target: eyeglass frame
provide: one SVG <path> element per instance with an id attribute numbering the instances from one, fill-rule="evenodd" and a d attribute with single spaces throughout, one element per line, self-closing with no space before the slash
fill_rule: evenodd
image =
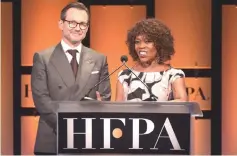
<path id="1" fill-rule="evenodd" d="M 69 21 L 65 19 L 61 20 L 64 21 L 68 22 L 69 27 L 72 28 L 76 28 L 79 24 L 79 28 L 82 30 L 84 30 L 89 27 L 87 26 L 90 24 L 82 22 L 79 23 L 75 21 Z M 76 23 L 75 27 L 72 27 L 70 26 L 72 22 Z M 81 28 L 81 24 L 86 24 L 86 27 L 83 29 Z"/>

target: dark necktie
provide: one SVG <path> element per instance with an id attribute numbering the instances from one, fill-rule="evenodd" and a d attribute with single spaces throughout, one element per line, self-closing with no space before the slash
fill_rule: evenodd
<path id="1" fill-rule="evenodd" d="M 76 53 L 79 51 L 76 50 L 68 50 L 68 53 L 72 55 L 73 58 L 72 59 L 70 63 L 75 77 L 76 78 L 77 73 L 78 69 L 78 65 L 76 57 Z"/>

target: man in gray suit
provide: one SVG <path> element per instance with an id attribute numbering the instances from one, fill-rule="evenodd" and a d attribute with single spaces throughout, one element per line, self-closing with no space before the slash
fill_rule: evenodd
<path id="1" fill-rule="evenodd" d="M 105 56 L 96 52 L 93 50 L 82 45 L 81 41 L 84 39 L 88 30 L 89 22 L 89 13 L 87 8 L 81 3 L 77 2 L 73 2 L 64 7 L 61 12 L 61 19 L 59 22 L 59 27 L 62 31 L 62 39 L 59 44 L 50 48 L 34 54 L 32 74 L 31 81 L 33 98 L 36 108 L 40 115 L 40 117 L 37 134 L 34 152 L 36 154 L 43 155 L 56 154 L 56 120 L 55 105 L 54 101 L 80 101 L 90 90 L 89 97 L 96 99 L 99 91 L 102 100 L 110 100 L 111 96 L 111 88 L 109 79 L 107 79 L 90 91 L 93 86 L 108 75 L 108 67 L 107 60 Z"/>

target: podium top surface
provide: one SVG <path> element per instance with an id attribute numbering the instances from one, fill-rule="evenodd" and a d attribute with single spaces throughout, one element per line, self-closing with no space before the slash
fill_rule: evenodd
<path id="1" fill-rule="evenodd" d="M 80 102 L 74 101 L 59 101 L 61 102 L 56 102 L 57 108 L 57 112 L 104 112 L 125 113 L 162 113 L 183 114 L 191 114 L 191 116 L 200 117 L 204 116 L 203 115 L 198 103 L 194 102 L 155 102 L 151 101 L 143 102 L 119 102 L 97 101 L 78 101 Z"/>

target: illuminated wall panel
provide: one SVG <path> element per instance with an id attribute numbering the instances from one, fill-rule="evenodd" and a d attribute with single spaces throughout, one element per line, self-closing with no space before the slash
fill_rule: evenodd
<path id="1" fill-rule="evenodd" d="M 155 0 L 155 14 L 156 18 L 160 19 L 170 27 L 175 39 L 175 47 L 176 53 L 172 61 L 172 65 L 176 67 L 185 68 L 201 67 L 202 68 L 211 68 L 211 0 Z"/>
<path id="2" fill-rule="evenodd" d="M 211 110 L 211 79 L 209 78 L 186 78 L 186 85 L 188 90 L 189 96 L 189 101 L 197 102 L 202 110 Z M 193 136 L 194 138 L 192 154 L 198 155 L 203 154 L 210 154 L 211 150 L 211 140 L 210 142 L 211 137 L 210 120 L 204 120 L 198 119 L 200 120 L 194 120 L 194 124 L 193 126 L 194 132 Z"/>
<path id="3" fill-rule="evenodd" d="M 211 62 L 211 0 L 155 0 L 155 11 L 156 17 L 164 21 L 171 29 L 175 38 L 175 44 L 176 54 L 172 62 L 172 66 L 183 68 L 210 68 Z M 128 51 L 125 43 L 127 30 L 136 22 L 141 19 L 145 18 L 146 14 L 146 6 L 100 6 L 91 6 L 90 41 L 90 47 L 104 54 L 108 57 L 109 69 L 110 73 L 114 70 L 121 64 L 120 60 L 120 56 L 124 54 L 128 55 Z M 58 27 L 58 21 L 62 7 L 71 0 L 52 1 L 48 0 L 32 1 L 34 0 L 22 0 L 22 59 L 22 66 L 28 66 L 32 64 L 33 53 L 41 50 L 58 43 L 61 38 L 61 33 Z M 190 101 L 194 101 L 198 102 L 203 110 L 211 110 L 211 79 L 205 78 L 185 78 L 190 95 Z M 196 120 L 193 126 L 194 130 L 194 138 L 192 154 L 210 154 L 210 120 Z M 33 154 L 33 150 L 37 127 L 38 122 L 38 118 L 32 117 L 22 117 L 22 154 Z M 34 107 L 33 103 L 30 84 L 30 76 L 22 75 L 22 79 L 21 90 L 22 94 L 21 101 L 23 107 Z M 111 76 L 112 94 L 112 100 L 114 100 L 115 92 L 115 88 L 118 72 Z M 134 65 L 129 56 L 128 66 Z"/>
<path id="4" fill-rule="evenodd" d="M 2 80 L 0 76 L 0 106 L 2 101 L 1 96 L 2 89 L 1 82 Z M 1 51 L 0 53 L 0 72 L 2 76 L 1 63 Z M 0 127 L 0 139 L 1 137 L 1 132 L 2 134 L 1 128 L 1 124 Z M 1 32 L 2 27 L 0 24 L 0 35 L 2 31 Z M 0 40 L 0 48 L 2 44 L 1 43 L 1 37 Z M 1 114 L 0 116 L 0 122 L 2 119 Z M 0 149 L 2 146 L 1 145 L 1 141 L 0 144 Z M 0 113 L 1 111 L 1 105 L 0 107 Z M 1 12 L 1 7 L 0 10 Z M 1 155 L 1 150 L 0 153 Z M 1 22 L 2 22 L 2 21 L 1 20 Z M 1 50 L 2 50 L 2 49 L 1 48 Z"/>
<path id="5" fill-rule="evenodd" d="M 12 155 L 13 153 L 13 89 L 13 68 L 12 53 L 13 55 L 12 42 L 12 3 L 5 2 L 1 2 L 1 14 L 6 16 L 1 16 L 1 70 L 1 154 L 4 155 L 8 155 L 6 154 Z"/>
<path id="6" fill-rule="evenodd" d="M 60 42 L 61 38 L 61 32 L 59 28 L 58 27 L 58 22 L 60 19 L 60 14 L 61 10 L 68 2 L 72 2 L 74 0 L 22 0 L 22 13 L 21 20 L 22 26 L 21 35 L 22 33 L 21 40 L 21 44 L 22 42 L 21 48 L 22 52 L 21 57 L 22 65 L 24 66 L 28 66 L 32 65 L 33 59 L 33 54 L 37 51 L 39 51 L 57 44 Z"/>
<path id="7" fill-rule="evenodd" d="M 189 98 L 190 101 L 197 102 L 202 110 L 211 110 L 211 78 L 186 78 L 186 84 L 188 92 Z"/>
<path id="8" fill-rule="evenodd" d="M 24 155 L 33 155 L 36 136 L 38 125 L 38 123 L 39 117 L 29 116 L 25 116 L 21 117 L 21 154 Z"/>
<path id="9" fill-rule="evenodd" d="M 171 63 L 174 67 L 183 68 L 191 68 L 195 69 L 200 68 L 211 68 L 211 0 L 155 0 L 155 16 L 169 26 L 174 36 L 175 40 L 175 47 L 176 53 L 172 59 Z M 190 101 L 194 101 L 200 104 L 201 110 L 211 110 L 211 78 L 186 78 L 186 84 L 188 88 Z M 194 125 L 195 133 L 194 135 L 195 139 L 194 145 L 193 154 L 210 154 L 210 137 L 210 121 L 206 122 L 207 121 L 197 120 Z"/>
<path id="10" fill-rule="evenodd" d="M 21 56 L 22 66 L 31 66 L 33 59 L 33 54 L 37 51 L 39 51 L 59 43 L 61 39 L 61 32 L 58 27 L 58 22 L 60 18 L 60 12 L 63 7 L 69 2 L 75 1 L 73 0 L 56 0 L 58 1 L 52 0 L 22 0 L 22 13 L 21 20 L 22 26 L 21 35 L 22 33 L 21 40 Z M 27 117 L 22 117 L 22 122 L 21 126 L 22 132 L 22 145 L 21 149 L 23 154 L 33 154 L 34 145 L 36 133 L 38 122 L 38 117 L 29 117 L 25 116 Z M 21 101 L 22 107 L 34 107 L 31 93 L 30 80 L 30 75 L 22 75 L 21 90 L 22 94 Z M 26 95 L 26 91 L 28 89 L 28 98 Z M 28 88 L 25 87 L 28 85 Z"/>
<path id="11" fill-rule="evenodd" d="M 117 68 L 121 64 L 120 59 L 121 55 L 126 54 L 128 57 L 128 51 L 125 43 L 126 39 L 127 31 L 134 23 L 146 17 L 146 6 L 134 6 L 130 7 L 128 4 L 124 6 L 91 6 L 91 27 L 90 42 L 91 48 L 95 49 L 100 52 L 105 54 L 108 58 L 109 72 L 111 72 Z M 115 94 L 115 90 L 118 72 L 111 76 L 112 94 L 112 100 L 114 100 Z M 128 65 L 133 65 L 130 56 Z"/>
<path id="12" fill-rule="evenodd" d="M 32 97 L 31 84 L 30 79 L 31 81 L 31 76 L 29 75 L 22 75 L 21 92 L 21 106 L 24 107 L 34 107 L 33 99 Z"/>
<path id="13" fill-rule="evenodd" d="M 198 119 L 199 120 L 195 120 L 193 126 L 192 126 L 194 131 L 193 134 L 193 140 L 192 145 L 193 149 L 191 154 L 194 155 L 210 155 L 211 153 L 211 122 L 210 120 Z"/>
<path id="14" fill-rule="evenodd" d="M 236 70 L 237 64 L 237 27 L 237 8 L 234 6 L 228 5 L 230 6 L 223 6 L 222 9 L 222 36 L 222 154 L 228 155 L 232 154 L 233 155 L 237 155 L 237 113 L 236 114 L 237 108 L 237 100 L 236 96 L 237 80 L 237 68 Z"/>

